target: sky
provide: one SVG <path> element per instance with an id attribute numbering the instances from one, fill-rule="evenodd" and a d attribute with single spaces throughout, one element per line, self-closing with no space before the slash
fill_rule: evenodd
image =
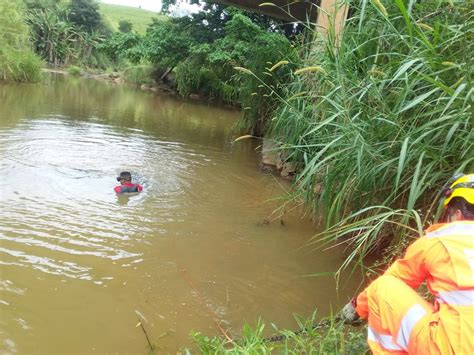
<path id="1" fill-rule="evenodd" d="M 112 4 L 123 5 L 137 7 L 141 6 L 144 10 L 145 9 L 157 12 L 161 10 L 161 0 L 99 0 L 102 2 Z M 187 4 L 185 0 L 178 1 L 179 5 L 179 9 L 182 11 L 187 12 L 187 11 L 192 12 L 196 10 L 196 6 L 191 5 Z"/>

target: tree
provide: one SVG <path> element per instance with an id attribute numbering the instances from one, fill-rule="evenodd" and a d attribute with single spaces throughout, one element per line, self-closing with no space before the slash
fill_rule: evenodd
<path id="1" fill-rule="evenodd" d="M 116 62 L 122 59 L 127 59 L 134 63 L 138 63 L 142 59 L 144 55 L 142 47 L 142 37 L 134 32 L 115 32 L 109 39 L 103 43 L 99 45 L 99 49 L 103 51 L 109 58 Z"/>
<path id="2" fill-rule="evenodd" d="M 145 39 L 146 55 L 147 59 L 153 63 L 166 68 L 173 68 L 188 56 L 193 41 L 189 29 L 181 25 L 178 19 L 173 19 L 166 21 L 161 21 L 157 19 L 153 19 L 153 23 L 149 27 Z"/>
<path id="3" fill-rule="evenodd" d="M 68 9 L 57 4 L 49 8 L 33 7 L 28 11 L 27 21 L 30 26 L 31 30 L 34 35 L 34 45 L 36 52 L 53 65 L 60 65 L 65 64 L 74 53 L 74 44 L 78 37 L 78 33 L 68 21 Z"/>
<path id="4" fill-rule="evenodd" d="M 223 37 L 224 28 L 226 23 L 231 20 L 234 14 L 239 13 L 243 14 L 252 20 L 256 24 L 270 32 L 276 32 L 281 33 L 291 39 L 300 34 L 303 30 L 304 26 L 300 24 L 291 23 L 251 11 L 247 11 L 230 6 L 216 4 L 202 0 L 190 0 L 190 4 L 197 4 L 201 5 L 201 11 L 183 18 L 193 25 L 194 29 L 197 33 L 193 36 L 206 35 L 211 35 L 213 40 Z M 169 7 L 176 4 L 177 0 L 162 0 L 162 13 L 169 13 Z"/>
<path id="5" fill-rule="evenodd" d="M 177 1 L 175 0 L 162 0 L 162 9 L 161 11 L 166 14 L 170 13 L 169 12 L 169 9 L 171 5 L 175 5 Z M 191 0 L 190 3 L 193 4 L 198 4 L 201 2 L 198 0 Z"/>
<path id="6" fill-rule="evenodd" d="M 102 18 L 99 12 L 99 4 L 94 0 L 72 0 L 69 7 L 70 11 L 69 20 L 74 24 L 78 26 L 83 28 L 86 32 L 91 33 L 95 30 L 101 29 L 102 22 Z"/>

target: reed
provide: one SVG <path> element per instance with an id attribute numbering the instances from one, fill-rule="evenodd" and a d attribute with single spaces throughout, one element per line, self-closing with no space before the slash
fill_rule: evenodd
<path id="1" fill-rule="evenodd" d="M 355 15 L 347 22 L 342 39 L 337 46 L 333 35 L 325 38 L 316 33 L 304 65 L 293 73 L 293 83 L 286 88 L 286 94 L 279 97 L 279 107 L 270 127 L 269 137 L 279 142 L 289 159 L 297 162 L 303 167 L 296 179 L 293 198 L 305 201 L 317 215 L 323 216 L 327 231 L 315 238 L 314 242 L 350 241 L 352 251 L 346 263 L 366 255 L 387 241 L 393 245 L 401 245 L 407 234 L 415 235 L 436 218 L 440 186 L 457 171 L 474 172 L 474 140 L 472 112 L 472 48 L 473 8 L 466 2 L 431 1 L 427 3 L 402 0 L 378 2 L 365 0 L 355 5 Z M 255 78 L 264 76 L 251 73 Z"/>

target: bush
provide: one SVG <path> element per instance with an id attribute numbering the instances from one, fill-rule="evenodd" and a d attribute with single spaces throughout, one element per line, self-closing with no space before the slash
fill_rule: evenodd
<path id="1" fill-rule="evenodd" d="M 29 49 L 20 50 L 10 47 L 5 47 L 0 50 L 0 78 L 6 81 L 13 81 L 26 83 L 29 82 L 39 82 L 42 77 L 41 69 L 42 70 L 43 63 L 41 59 Z"/>
<path id="2" fill-rule="evenodd" d="M 134 32 L 127 32 L 125 33 L 117 32 L 103 43 L 98 46 L 98 49 L 113 61 L 116 62 L 127 60 L 135 64 L 138 64 L 144 56 L 142 46 L 143 38 L 138 34 Z"/>
<path id="3" fill-rule="evenodd" d="M 29 47 L 28 38 L 28 28 L 24 21 L 24 9 L 19 2 L 11 0 L 0 1 L 0 80 L 24 82 L 37 82 L 41 80 L 41 69 L 43 64 L 40 58 L 35 55 Z"/>
<path id="4" fill-rule="evenodd" d="M 81 76 L 82 72 L 81 68 L 77 66 L 71 65 L 73 66 L 69 66 L 67 70 L 70 75 L 75 76 Z"/>

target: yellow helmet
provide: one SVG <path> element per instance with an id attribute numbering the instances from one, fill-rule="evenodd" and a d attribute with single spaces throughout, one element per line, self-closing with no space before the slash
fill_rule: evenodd
<path id="1" fill-rule="evenodd" d="M 445 199 L 443 205 L 447 206 L 451 200 L 455 197 L 461 197 L 469 203 L 474 205 L 474 174 L 466 174 L 468 175 L 461 174 L 461 176 L 457 175 L 453 178 L 454 182 L 448 187 L 444 188 L 444 193 Z"/>

